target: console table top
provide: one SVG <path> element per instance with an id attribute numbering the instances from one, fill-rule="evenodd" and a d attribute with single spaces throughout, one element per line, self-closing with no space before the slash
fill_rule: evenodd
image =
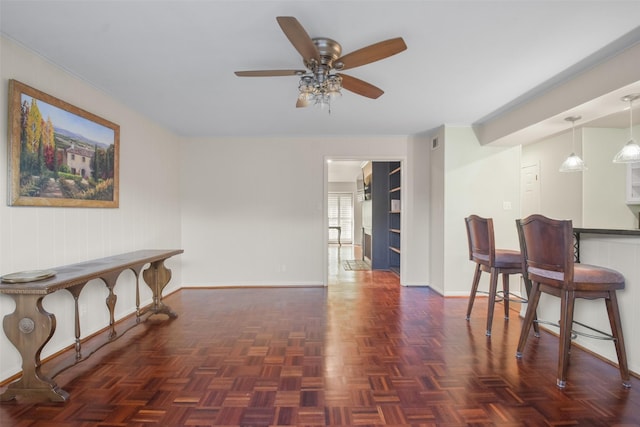
<path id="1" fill-rule="evenodd" d="M 50 268 L 57 273 L 49 278 L 37 281 L 18 283 L 0 283 L 0 294 L 48 294 L 63 289 L 85 283 L 90 280 L 113 274 L 118 274 L 127 269 L 139 269 L 147 263 L 163 260 L 185 251 L 181 249 L 172 249 L 170 250 L 141 250 L 88 261 L 81 262 L 64 266 Z"/>

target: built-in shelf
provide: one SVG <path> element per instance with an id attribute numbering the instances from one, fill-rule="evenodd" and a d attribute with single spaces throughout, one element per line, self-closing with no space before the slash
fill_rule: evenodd
<path id="1" fill-rule="evenodd" d="M 389 238 L 389 270 L 394 272 L 399 275 L 400 273 L 400 262 L 401 230 L 400 218 L 401 206 L 401 169 L 400 162 L 389 162 L 389 172 L 388 189 L 389 187 L 388 204 L 390 209 L 388 214 Z"/>

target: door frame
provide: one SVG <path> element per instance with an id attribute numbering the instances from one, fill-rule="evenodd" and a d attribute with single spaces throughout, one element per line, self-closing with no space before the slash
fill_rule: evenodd
<path id="1" fill-rule="evenodd" d="M 323 175 L 322 230 L 323 253 L 322 257 L 323 273 L 323 286 L 328 287 L 328 275 L 329 271 L 328 258 L 328 195 L 329 191 L 328 172 L 328 160 L 335 162 L 344 161 L 351 161 L 392 162 L 400 162 L 401 171 L 400 172 L 401 188 L 406 189 L 406 161 L 406 157 L 385 156 L 368 156 L 364 155 L 348 156 L 338 156 L 324 155 L 322 160 L 323 162 Z M 406 233 L 405 229 L 406 225 L 405 216 L 407 199 L 406 190 L 405 190 L 401 198 L 401 203 L 400 222 L 402 225 L 403 233 Z M 400 261 L 400 282 L 404 272 L 404 263 L 402 255 Z M 406 253 L 406 239 L 401 238 L 401 253 Z"/>

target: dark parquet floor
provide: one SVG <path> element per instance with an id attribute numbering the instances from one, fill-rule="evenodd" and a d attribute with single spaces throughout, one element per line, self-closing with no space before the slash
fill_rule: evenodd
<path id="1" fill-rule="evenodd" d="M 567 389 L 561 390 L 554 386 L 558 339 L 545 331 L 540 339 L 530 338 L 522 361 L 514 357 L 521 322 L 516 314 L 506 323 L 497 313 L 491 338 L 485 338 L 486 301 L 478 300 L 470 322 L 465 321 L 467 298 L 443 298 L 428 288 L 401 288 L 394 274 L 374 271 L 344 271 L 341 260 L 354 258 L 352 246 L 332 247 L 329 288 L 212 289 L 183 289 L 165 300 L 180 316 L 172 321 L 157 315 L 85 361 L 56 376 L 58 384 L 72 395 L 67 403 L 38 402 L 21 400 L 0 404 L 0 425 L 7 426 L 367 426 L 635 426 L 640 425 L 640 380 L 633 378 L 631 391 L 622 388 L 618 369 L 581 350 L 573 349 Z"/>

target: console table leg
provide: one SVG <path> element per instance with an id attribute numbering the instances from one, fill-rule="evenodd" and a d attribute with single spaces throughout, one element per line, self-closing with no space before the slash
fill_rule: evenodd
<path id="1" fill-rule="evenodd" d="M 115 329 L 115 309 L 117 300 L 117 296 L 114 292 L 114 290 L 116 283 L 121 271 L 116 271 L 106 274 L 102 275 L 101 278 L 107 287 L 109 292 L 109 293 L 105 301 L 108 309 L 110 318 L 109 323 L 109 340 L 113 340 L 117 337 L 117 333 Z"/>
<path id="2" fill-rule="evenodd" d="M 86 283 L 85 283 L 65 289 L 70 293 L 74 299 L 75 319 L 75 349 L 76 355 L 75 357 L 77 361 L 82 360 L 81 345 L 81 328 L 80 321 L 79 298 L 80 294 Z"/>
<path id="3" fill-rule="evenodd" d="M 41 372 L 41 365 L 40 354 L 43 348 L 51 338 L 56 328 L 56 320 L 54 315 L 45 311 L 42 305 L 43 295 L 21 294 L 11 295 L 16 303 L 15 312 L 4 317 L 3 326 L 5 334 L 19 352 L 22 359 L 22 377 L 16 382 L 9 384 L 8 388 L 0 397 L 0 401 L 6 401 L 14 399 L 17 395 L 34 396 L 42 396 L 54 401 L 65 401 L 69 398 L 69 394 L 58 387 L 56 383 Z"/>
<path id="4" fill-rule="evenodd" d="M 162 302 L 162 292 L 171 279 L 171 270 L 166 268 L 164 265 L 164 260 L 152 262 L 149 268 L 143 271 L 143 277 L 145 282 L 153 292 L 153 301 L 152 305 L 148 310 L 155 314 L 165 314 L 172 318 L 176 318 L 177 314 L 169 307 Z"/>

